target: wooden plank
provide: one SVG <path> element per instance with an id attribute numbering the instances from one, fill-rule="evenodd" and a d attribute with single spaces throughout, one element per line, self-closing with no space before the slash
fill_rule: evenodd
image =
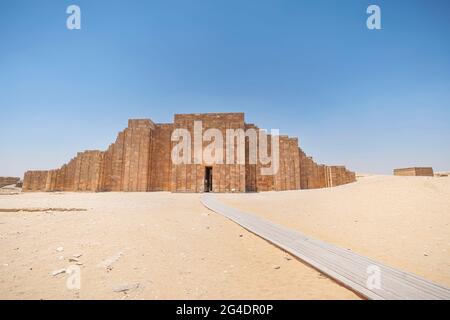
<path id="1" fill-rule="evenodd" d="M 230 219 L 255 234 L 283 249 L 352 290 L 369 299 L 405 300 L 409 299 L 432 300 L 450 300 L 450 289 L 417 276 L 382 264 L 376 261 L 347 250 L 307 236 L 299 232 L 287 229 L 270 221 L 232 208 L 220 202 L 211 194 L 206 194 L 200 199 L 204 206 Z M 380 287 L 376 288 L 366 285 L 370 274 L 368 273 L 369 267 L 377 267 L 380 275 Z"/>

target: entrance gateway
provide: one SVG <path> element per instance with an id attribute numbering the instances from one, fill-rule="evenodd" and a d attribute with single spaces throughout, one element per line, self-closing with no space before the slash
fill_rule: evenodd
<path id="1" fill-rule="evenodd" d="M 204 192 L 212 192 L 212 167 L 205 167 L 205 175 L 204 184 L 205 182 L 204 188 Z"/>

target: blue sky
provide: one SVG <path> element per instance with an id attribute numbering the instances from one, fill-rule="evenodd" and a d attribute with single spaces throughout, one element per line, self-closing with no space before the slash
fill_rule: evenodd
<path id="1" fill-rule="evenodd" d="M 25 169 L 47 169 L 59 167 L 80 151 L 87 149 L 104 149 L 115 140 L 117 132 L 126 127 L 128 118 L 150 118 L 156 122 L 171 122 L 174 113 L 242 111 L 246 113 L 246 120 L 263 128 L 279 128 L 282 133 L 299 137 L 301 147 L 319 163 L 343 164 L 359 172 L 390 173 L 394 167 L 423 165 L 432 166 L 437 170 L 450 170 L 450 1 L 414 1 L 260 0 L 120 1 L 46 0 L 40 1 L 2 1 L 0 8 L 0 175 L 22 176 Z M 371 4 L 380 5 L 382 14 L 382 30 L 375 31 L 366 29 L 366 8 Z M 82 30 L 66 29 L 66 8 L 71 4 L 80 5 L 82 15 Z"/>

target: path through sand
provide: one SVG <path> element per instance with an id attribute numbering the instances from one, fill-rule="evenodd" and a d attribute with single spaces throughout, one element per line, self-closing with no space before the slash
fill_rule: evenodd
<path id="1" fill-rule="evenodd" d="M 367 176 L 355 183 L 327 189 L 245 194 L 219 194 L 217 198 L 236 208 L 268 219 L 274 222 L 313 237 L 348 249 L 393 267 L 409 272 L 450 287 L 450 177 L 421 177 Z"/>

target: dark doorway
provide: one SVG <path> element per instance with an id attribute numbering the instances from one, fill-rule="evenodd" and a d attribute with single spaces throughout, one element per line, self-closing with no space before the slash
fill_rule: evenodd
<path id="1" fill-rule="evenodd" d="M 212 192 L 212 167 L 205 167 L 205 171 L 204 188 L 204 192 Z"/>

